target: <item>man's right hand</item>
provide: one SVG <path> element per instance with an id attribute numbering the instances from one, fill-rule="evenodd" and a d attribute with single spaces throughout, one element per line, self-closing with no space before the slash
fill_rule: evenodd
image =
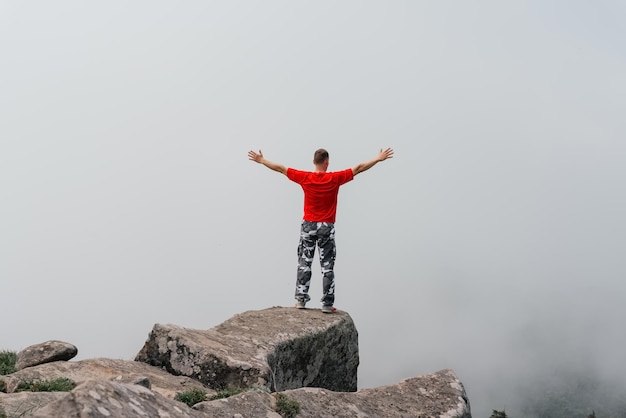
<path id="1" fill-rule="evenodd" d="M 363 172 L 368 170 L 379 162 L 380 162 L 393 157 L 393 149 L 388 147 L 385 151 L 381 149 L 377 157 L 367 162 L 361 163 L 356 166 L 352 169 L 354 177 L 355 176 Z"/>
<path id="2" fill-rule="evenodd" d="M 378 158 L 379 161 L 383 161 L 389 158 L 393 158 L 393 149 L 391 148 L 387 148 L 387 149 L 383 151 L 382 149 L 380 150 Z"/>

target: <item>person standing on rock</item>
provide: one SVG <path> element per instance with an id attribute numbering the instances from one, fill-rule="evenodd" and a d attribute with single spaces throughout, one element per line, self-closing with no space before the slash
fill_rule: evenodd
<path id="1" fill-rule="evenodd" d="M 369 169 L 378 163 L 394 156 L 391 147 L 380 151 L 376 157 L 369 161 L 361 163 L 352 168 L 336 172 L 328 172 L 329 160 L 329 153 L 324 149 L 318 149 L 314 154 L 313 163 L 315 167 L 314 172 L 297 170 L 266 160 L 261 151 L 248 151 L 249 160 L 262 164 L 272 170 L 285 175 L 291 180 L 301 186 L 304 192 L 304 214 L 301 226 L 300 238 L 298 248 L 298 264 L 295 297 L 297 308 L 304 309 L 310 298 L 308 294 L 312 272 L 311 268 L 316 245 L 319 247 L 319 255 L 323 280 L 322 312 L 329 313 L 334 312 L 335 288 L 334 266 L 336 253 L 335 240 L 335 222 L 338 192 L 340 186 L 352 180 L 356 175 Z"/>

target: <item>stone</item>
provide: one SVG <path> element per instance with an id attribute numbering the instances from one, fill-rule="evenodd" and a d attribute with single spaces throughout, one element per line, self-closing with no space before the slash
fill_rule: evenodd
<path id="1" fill-rule="evenodd" d="M 17 361 L 15 366 L 18 371 L 25 368 L 56 361 L 66 361 L 70 360 L 76 356 L 78 351 L 74 345 L 64 342 L 55 340 L 51 340 L 43 343 L 32 345 L 24 349 L 17 353 Z"/>
<path id="2" fill-rule="evenodd" d="M 371 389 L 363 389 L 354 394 L 346 393 L 335 393 L 317 388 L 308 388 L 286 391 L 284 395 L 297 401 L 300 405 L 301 411 L 297 418 L 317 417 L 352 418 L 372 417 L 399 418 L 423 418 L 427 417 L 448 418 L 471 418 L 470 406 L 464 387 L 452 370 L 444 370 L 431 374 L 405 379 L 394 385 L 384 386 Z"/>
<path id="3" fill-rule="evenodd" d="M 193 409 L 201 411 L 212 417 L 234 417 L 238 415 L 244 417 L 283 418 L 275 410 L 275 402 L 273 397 L 267 392 L 252 390 L 231 397 L 217 400 L 201 402 L 193 406 Z"/>
<path id="4" fill-rule="evenodd" d="M 12 393 L 8 394 L 0 393 L 0 417 L 5 416 L 8 418 L 12 418 L 23 417 L 41 408 L 49 403 L 62 398 L 68 394 L 67 392 L 21 392 L 17 393 Z"/>
<path id="5" fill-rule="evenodd" d="M 463 386 L 452 370 L 443 370 L 435 373 L 403 380 L 396 384 L 372 389 L 363 389 L 356 392 L 335 392 L 318 388 L 303 388 L 286 391 L 279 393 L 290 400 L 296 401 L 300 409 L 296 416 L 300 418 L 400 418 L 471 418 L 470 404 Z M 244 417 L 256 417 L 281 418 L 276 409 L 278 393 L 266 393 L 254 391 L 244 393 L 225 399 L 204 402 L 194 405 L 194 409 L 205 412 L 212 417 L 230 417 L 240 414 Z"/>
<path id="6" fill-rule="evenodd" d="M 4 382 L 8 393 L 15 392 L 19 383 L 38 380 L 50 380 L 63 377 L 71 379 L 78 384 L 91 379 L 97 379 L 114 381 L 118 383 L 130 383 L 140 385 L 159 393 L 163 396 L 173 399 L 177 393 L 196 387 L 207 391 L 209 396 L 214 395 L 216 392 L 206 387 L 196 380 L 182 376 L 174 376 L 159 368 L 141 362 L 101 358 L 99 359 L 90 359 L 73 362 L 53 362 L 27 368 L 5 376 L 0 377 Z"/>
<path id="7" fill-rule="evenodd" d="M 303 387 L 318 387 L 336 391 L 357 391 L 357 368 L 359 363 L 358 334 L 354 324 L 348 313 L 338 310 L 333 314 L 324 314 L 318 309 L 301 309 L 274 307 L 258 311 L 249 311 L 236 315 L 223 323 L 208 330 L 189 329 L 174 325 L 155 325 L 144 346 L 135 359 L 164 369 L 173 374 L 191 377 L 210 387 L 215 388 L 264 386 L 271 391 L 281 391 Z"/>
<path id="8" fill-rule="evenodd" d="M 185 404 L 162 396 L 142 386 L 138 385 L 120 383 L 103 380 L 88 380 L 77 387 L 64 397 L 50 403 L 34 412 L 30 417 L 37 418 L 77 417 L 84 418 L 120 417 L 129 418 L 163 417 L 178 418 L 207 418 L 207 416 L 190 408 Z"/>

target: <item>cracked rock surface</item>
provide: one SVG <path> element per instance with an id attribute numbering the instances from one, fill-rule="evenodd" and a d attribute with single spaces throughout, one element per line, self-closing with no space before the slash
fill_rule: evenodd
<path id="1" fill-rule="evenodd" d="M 324 314 L 318 309 L 300 309 L 275 307 L 257 311 L 250 311 L 239 314 L 213 328 L 206 330 L 189 329 L 173 325 L 155 325 L 144 346 L 135 359 L 162 368 L 174 374 L 191 377 L 212 388 L 264 386 L 274 392 L 302 387 L 319 387 L 337 391 L 355 391 L 357 387 L 357 369 L 359 362 L 357 329 L 347 312 L 337 311 L 333 314 Z"/>

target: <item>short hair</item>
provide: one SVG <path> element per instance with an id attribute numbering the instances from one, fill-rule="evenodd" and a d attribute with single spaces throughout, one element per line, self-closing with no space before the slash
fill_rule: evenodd
<path id="1" fill-rule="evenodd" d="M 325 162 L 329 157 L 329 152 L 324 149 L 319 149 L 315 151 L 314 156 L 314 164 L 321 164 Z"/>

